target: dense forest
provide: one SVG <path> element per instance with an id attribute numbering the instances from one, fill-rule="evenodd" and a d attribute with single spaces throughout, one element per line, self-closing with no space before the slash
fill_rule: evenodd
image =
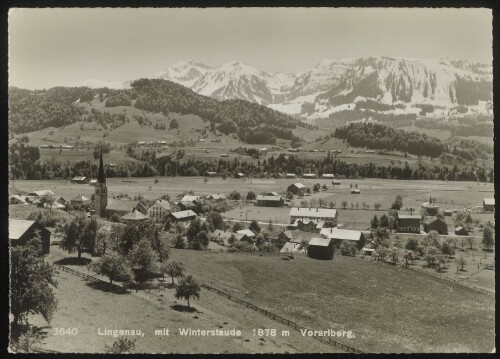
<path id="1" fill-rule="evenodd" d="M 380 149 L 390 151 L 397 151 L 406 152 L 418 156 L 426 156 L 432 158 L 436 158 L 446 154 L 450 154 L 457 158 L 460 163 L 467 161 L 473 161 L 477 159 L 488 159 L 493 153 L 493 149 L 489 146 L 473 140 L 464 139 L 452 137 L 444 142 L 438 138 L 419 133 L 395 129 L 378 123 L 354 122 L 336 129 L 333 136 L 337 138 L 346 140 L 348 144 L 354 147 L 366 147 L 372 149 Z"/>
<path id="2" fill-rule="evenodd" d="M 489 168 L 458 167 L 438 166 L 429 167 L 421 165 L 413 169 L 406 163 L 402 166 L 377 166 L 372 163 L 363 164 L 349 163 L 336 159 L 328 153 L 324 159 L 300 159 L 293 155 L 279 155 L 253 163 L 236 159 L 213 162 L 191 159 L 181 159 L 174 155 L 157 158 L 154 151 L 145 151 L 141 156 L 142 162 L 122 164 L 115 167 L 106 167 L 106 176 L 111 177 L 187 176 L 200 176 L 209 171 L 213 171 L 224 177 L 233 177 L 238 171 L 254 177 L 263 177 L 266 172 L 272 176 L 279 177 L 278 173 L 287 173 L 291 172 L 302 173 L 334 173 L 337 178 L 355 179 L 360 178 L 374 178 L 406 180 L 432 180 L 493 182 L 493 170 Z M 97 161 L 81 161 L 72 165 L 54 160 L 50 160 L 45 162 L 38 160 L 37 148 L 23 143 L 10 145 L 11 167 L 10 176 L 14 179 L 68 179 L 74 176 L 79 175 L 95 178 L 97 174 Z"/>

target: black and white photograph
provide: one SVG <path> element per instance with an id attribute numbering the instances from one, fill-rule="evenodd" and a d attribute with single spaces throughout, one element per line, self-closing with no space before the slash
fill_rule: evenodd
<path id="1" fill-rule="evenodd" d="M 493 64 L 493 14 L 491 8 L 294 8 L 290 7 L 202 8 L 13 8 L 8 10 L 8 118 L 5 175 L 8 179 L 8 200 L 2 213 L 8 234 L 9 294 L 8 352 L 13 353 L 191 354 L 400 353 L 495 353 L 495 222 Z"/>

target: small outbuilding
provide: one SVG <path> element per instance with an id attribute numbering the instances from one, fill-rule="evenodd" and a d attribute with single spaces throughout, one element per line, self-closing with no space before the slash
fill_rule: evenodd
<path id="1" fill-rule="evenodd" d="M 30 240 L 34 238 L 37 231 L 38 231 L 42 245 L 42 254 L 44 255 L 49 254 L 50 248 L 50 238 L 51 232 L 46 228 L 34 221 L 13 219 L 9 219 L 9 241 L 11 246 L 24 245 Z"/>
<path id="2" fill-rule="evenodd" d="M 467 228 L 461 227 L 456 227 L 455 230 L 455 235 L 464 236 L 468 236 L 469 234 L 469 232 Z"/>
<path id="3" fill-rule="evenodd" d="M 434 230 L 438 232 L 438 233 L 442 235 L 444 234 L 448 234 L 448 230 L 446 222 L 434 216 L 430 217 L 427 217 L 423 222 L 424 232 L 428 233 L 432 230 Z"/>
<path id="4" fill-rule="evenodd" d="M 313 237 L 309 242 L 307 249 L 307 253 L 309 257 L 317 259 L 322 259 L 326 260 L 333 259 L 334 254 L 333 243 L 332 239 L 327 238 Z"/>

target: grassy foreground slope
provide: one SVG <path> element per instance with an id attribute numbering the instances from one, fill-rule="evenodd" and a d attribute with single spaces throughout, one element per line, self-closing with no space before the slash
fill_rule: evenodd
<path id="1" fill-rule="evenodd" d="M 355 338 L 342 340 L 346 344 L 367 352 L 490 352 L 494 346 L 494 297 L 429 276 L 392 266 L 361 259 L 336 256 L 333 261 L 318 261 L 300 255 L 289 261 L 281 260 L 279 256 L 261 256 L 246 254 L 214 253 L 185 250 L 173 250 L 172 259 L 182 261 L 193 275 L 205 282 L 297 322 L 312 329 L 323 330 L 328 328 L 353 331 Z"/>

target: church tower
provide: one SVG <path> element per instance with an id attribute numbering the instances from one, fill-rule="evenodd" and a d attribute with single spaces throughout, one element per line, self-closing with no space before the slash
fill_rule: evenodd
<path id="1" fill-rule="evenodd" d="M 105 217 L 105 209 L 107 205 L 107 190 L 106 181 L 103 163 L 102 146 L 101 151 L 100 158 L 98 174 L 97 183 L 95 187 L 95 203 L 94 203 L 96 215 L 100 217 Z"/>

